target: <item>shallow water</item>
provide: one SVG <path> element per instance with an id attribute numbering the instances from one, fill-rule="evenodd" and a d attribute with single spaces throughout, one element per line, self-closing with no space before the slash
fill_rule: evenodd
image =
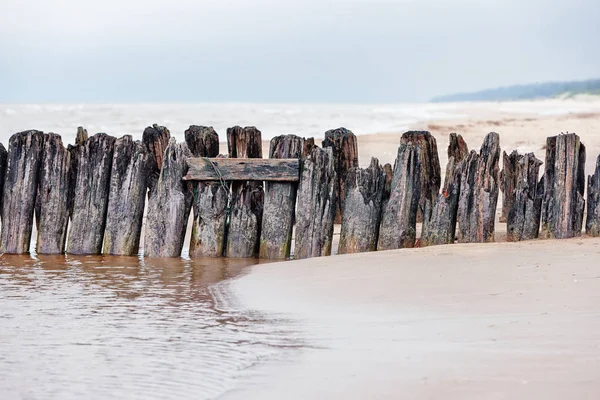
<path id="1" fill-rule="evenodd" d="M 34 398 L 79 399 L 112 398 L 145 399 L 192 398 L 197 399 L 214 398 L 234 388 L 253 366 L 265 361 L 284 357 L 300 344 L 277 322 L 252 313 L 218 309 L 213 292 L 227 302 L 227 280 L 240 275 L 246 266 L 255 264 L 257 260 L 213 259 L 192 260 L 180 259 L 138 259 L 134 257 L 72 256 L 35 257 L 3 255 L 0 259 L 0 399 Z"/>

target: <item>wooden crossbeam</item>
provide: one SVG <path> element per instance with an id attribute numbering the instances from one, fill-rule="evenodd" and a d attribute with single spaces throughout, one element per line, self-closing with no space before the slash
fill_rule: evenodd
<path id="1" fill-rule="evenodd" d="M 249 158 L 245 159 L 235 158 L 188 158 L 187 161 L 189 167 L 187 175 L 183 177 L 183 180 L 190 181 L 217 181 L 222 179 L 225 181 L 264 181 L 297 182 L 299 179 L 299 159 L 253 159 Z"/>

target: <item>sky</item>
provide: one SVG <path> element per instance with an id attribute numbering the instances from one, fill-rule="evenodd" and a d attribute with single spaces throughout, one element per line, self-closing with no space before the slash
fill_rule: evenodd
<path id="1" fill-rule="evenodd" d="M 0 102 L 134 102 L 320 102 L 385 103 L 425 101 L 437 95 L 522 83 L 600 78 L 600 0 L 591 0 L 0 0 Z"/>

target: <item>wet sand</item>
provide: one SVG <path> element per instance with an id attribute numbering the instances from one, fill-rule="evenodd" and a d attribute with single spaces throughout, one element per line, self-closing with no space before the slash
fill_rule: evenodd
<path id="1" fill-rule="evenodd" d="M 300 399 L 399 399 L 597 399 L 600 389 L 600 238 L 578 238 L 560 241 L 535 241 L 518 243 L 462 244 L 331 257 L 255 266 L 249 274 L 230 284 L 240 307 L 264 313 L 299 328 L 307 345 L 295 362 L 268 364 L 257 371 L 260 385 L 252 382 L 223 398 Z"/>

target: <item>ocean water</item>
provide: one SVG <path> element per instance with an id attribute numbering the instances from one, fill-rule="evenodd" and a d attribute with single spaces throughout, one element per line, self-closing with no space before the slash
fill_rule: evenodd
<path id="1" fill-rule="evenodd" d="M 343 126 L 358 134 L 401 132 L 413 125 L 432 120 L 459 119 L 481 116 L 491 113 L 546 115 L 565 114 L 571 112 L 585 112 L 598 110 L 598 101 L 548 100 L 538 101 L 499 103 L 426 103 L 404 104 L 232 104 L 224 103 L 196 104 L 0 104 L 0 139 L 5 145 L 11 134 L 28 129 L 34 129 L 61 134 L 65 143 L 73 143 L 78 125 L 85 127 L 90 134 L 103 132 L 116 136 L 131 134 L 140 139 L 144 128 L 155 123 L 166 126 L 178 140 L 183 140 L 183 133 L 191 124 L 213 126 L 224 140 L 226 128 L 236 125 L 259 127 L 265 140 L 277 135 L 291 133 L 303 136 L 321 138 L 326 130 Z"/>

